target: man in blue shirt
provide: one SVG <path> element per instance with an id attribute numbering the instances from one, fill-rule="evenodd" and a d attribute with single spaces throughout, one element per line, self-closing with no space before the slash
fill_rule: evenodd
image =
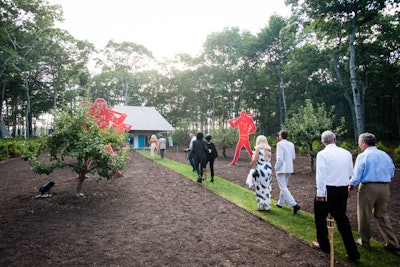
<path id="1" fill-rule="evenodd" d="M 358 185 L 358 228 L 361 238 L 357 240 L 357 243 L 369 249 L 369 242 L 372 235 L 370 227 L 371 219 L 373 215 L 378 224 L 379 229 L 385 242 L 383 249 L 390 251 L 400 251 L 399 244 L 391 226 L 387 211 L 387 207 L 390 195 L 389 186 L 391 179 L 394 175 L 395 167 L 392 160 L 389 155 L 375 146 L 376 142 L 376 137 L 370 133 L 364 133 L 359 136 L 358 144 L 363 153 L 359 154 L 355 163 L 353 175 L 350 181 L 349 190 L 349 195 L 351 195 L 351 191 L 353 187 Z"/>

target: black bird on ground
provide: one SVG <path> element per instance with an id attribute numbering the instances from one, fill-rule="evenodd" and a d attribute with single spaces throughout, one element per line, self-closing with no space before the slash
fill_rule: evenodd
<path id="1" fill-rule="evenodd" d="M 51 187 L 52 187 L 56 184 L 53 181 L 49 180 L 48 182 L 42 185 L 39 189 L 39 191 L 42 195 L 48 191 L 50 192 Z"/>

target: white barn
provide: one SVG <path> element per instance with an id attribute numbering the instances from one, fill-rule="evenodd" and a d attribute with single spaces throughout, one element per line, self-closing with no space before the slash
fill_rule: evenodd
<path id="1" fill-rule="evenodd" d="M 133 134 L 134 140 L 133 148 L 145 148 L 149 139 L 152 134 L 165 133 L 169 133 L 175 130 L 173 127 L 154 107 L 130 106 L 116 106 L 111 109 L 128 115 L 124 122 L 125 123 L 133 126 L 129 132 Z"/>

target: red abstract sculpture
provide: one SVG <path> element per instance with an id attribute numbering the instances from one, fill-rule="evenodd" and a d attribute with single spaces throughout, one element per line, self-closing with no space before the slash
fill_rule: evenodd
<path id="1" fill-rule="evenodd" d="M 234 157 L 230 165 L 236 165 L 238 159 L 240 155 L 240 151 L 243 146 L 245 147 L 247 151 L 250 156 L 251 159 L 253 152 L 252 150 L 251 150 L 249 141 L 248 136 L 256 131 L 256 126 L 252 118 L 253 114 L 247 114 L 245 110 L 241 111 L 240 117 L 231 119 L 228 120 L 229 125 L 233 128 L 238 127 L 239 131 L 239 140 L 237 145 L 236 148 Z"/>
<path id="2" fill-rule="evenodd" d="M 107 104 L 105 99 L 101 98 L 97 98 L 91 107 L 91 116 L 95 118 L 98 125 L 100 129 L 107 129 L 110 125 L 120 125 L 123 123 L 127 116 L 127 114 L 115 111 L 111 109 L 107 108 Z"/>
<path id="3" fill-rule="evenodd" d="M 94 118 L 96 123 L 100 129 L 107 129 L 111 126 L 115 128 L 118 133 L 122 133 L 130 130 L 132 126 L 128 124 L 123 123 L 127 116 L 127 114 L 115 111 L 111 109 L 107 108 L 106 100 L 102 98 L 98 98 L 91 106 L 91 111 L 90 116 Z M 111 155 L 114 155 L 114 152 L 110 144 L 107 144 L 105 148 Z M 91 163 L 92 165 L 92 160 L 88 160 L 86 164 L 89 170 Z M 116 174 L 117 177 L 123 176 L 119 171 Z M 86 101 L 81 104 L 88 104 Z M 77 178 L 81 177 L 79 173 Z M 85 125 L 82 127 L 86 127 Z M 84 177 L 87 178 L 87 176 Z"/>

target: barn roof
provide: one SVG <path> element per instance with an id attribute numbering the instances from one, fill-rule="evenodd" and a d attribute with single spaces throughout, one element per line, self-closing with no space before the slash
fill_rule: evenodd
<path id="1" fill-rule="evenodd" d="M 124 123 L 132 125 L 131 130 L 136 131 L 142 131 L 165 132 L 169 132 L 174 130 L 173 126 L 153 107 L 131 106 L 114 106 L 113 110 L 127 114 L 127 118 L 125 119 Z"/>

